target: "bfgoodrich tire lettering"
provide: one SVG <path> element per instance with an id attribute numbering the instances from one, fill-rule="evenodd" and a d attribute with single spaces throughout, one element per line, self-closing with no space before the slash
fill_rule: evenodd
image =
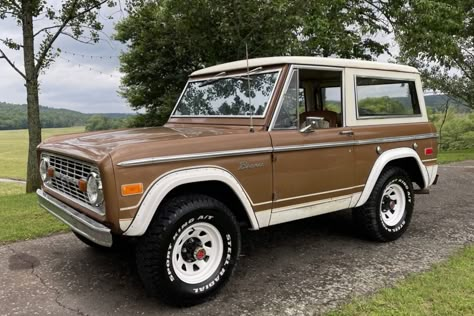
<path id="1" fill-rule="evenodd" d="M 227 207 L 216 199 L 203 195 L 187 195 L 173 198 L 164 204 L 158 211 L 146 233 L 139 241 L 136 249 L 137 253 L 137 265 L 139 274 L 148 292 L 152 295 L 157 296 L 169 304 L 181 306 L 197 304 L 206 300 L 214 294 L 227 282 L 236 264 L 240 251 L 240 231 L 235 217 Z"/>
<path id="2" fill-rule="evenodd" d="M 353 210 L 353 217 L 355 222 L 361 231 L 371 239 L 379 241 L 391 241 L 400 237 L 406 230 L 411 220 L 414 206 L 414 196 L 412 183 L 407 173 L 402 169 L 398 167 L 389 167 L 384 170 L 377 181 L 371 194 L 366 203 L 362 206 Z"/>

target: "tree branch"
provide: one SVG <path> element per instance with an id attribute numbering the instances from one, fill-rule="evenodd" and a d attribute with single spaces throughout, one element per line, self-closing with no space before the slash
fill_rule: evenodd
<path id="1" fill-rule="evenodd" d="M 83 15 L 101 6 L 109 0 L 103 0 L 92 7 L 86 9 L 74 15 L 70 14 L 63 22 L 59 27 L 55 34 L 51 38 L 45 46 L 38 59 L 38 62 L 35 68 L 35 72 L 38 73 L 42 66 L 46 57 L 47 57 L 48 53 L 52 46 L 55 41 L 63 31 L 67 24 L 78 17 Z M 71 8 L 71 12 L 74 12 L 75 8 L 78 4 L 78 0 L 75 0 Z"/>
<path id="2" fill-rule="evenodd" d="M 3 50 L 0 49 L 0 53 L 2 54 L 0 57 L 0 59 L 5 59 L 10 66 L 19 74 L 26 80 L 26 78 L 25 74 L 18 69 L 15 65 L 6 55 L 3 51 Z"/>
<path id="3" fill-rule="evenodd" d="M 71 38 L 76 41 L 84 44 L 88 44 L 92 45 L 94 40 L 90 39 L 87 41 L 81 40 L 80 38 L 76 37 L 73 35 L 69 33 L 63 32 L 60 33 Z"/>
<path id="4" fill-rule="evenodd" d="M 58 28 L 61 26 L 59 25 L 53 25 L 55 26 L 51 26 L 43 28 L 36 32 L 33 36 L 34 37 L 35 37 L 40 34 L 40 33 L 50 29 Z"/>

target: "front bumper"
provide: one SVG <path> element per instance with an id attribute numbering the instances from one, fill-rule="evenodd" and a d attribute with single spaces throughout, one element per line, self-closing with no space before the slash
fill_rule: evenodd
<path id="1" fill-rule="evenodd" d="M 44 208 L 59 219 L 72 228 L 72 230 L 85 237 L 97 244 L 103 246 L 108 247 L 112 247 L 112 237 L 111 230 L 104 225 L 96 221 L 77 211 L 53 197 L 42 190 L 38 188 L 37 193 L 40 206 Z"/>

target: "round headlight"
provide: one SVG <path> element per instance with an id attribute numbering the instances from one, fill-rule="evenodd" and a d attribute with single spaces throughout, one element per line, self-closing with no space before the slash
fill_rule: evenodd
<path id="1" fill-rule="evenodd" d="M 48 174 L 49 162 L 49 158 L 45 157 L 43 157 L 40 162 L 39 170 L 42 181 L 44 182 L 49 178 Z"/>
<path id="2" fill-rule="evenodd" d="M 96 206 L 100 205 L 103 201 L 102 184 L 100 179 L 97 173 L 93 172 L 89 175 L 89 176 L 87 180 L 87 193 L 89 201 L 92 205 Z"/>

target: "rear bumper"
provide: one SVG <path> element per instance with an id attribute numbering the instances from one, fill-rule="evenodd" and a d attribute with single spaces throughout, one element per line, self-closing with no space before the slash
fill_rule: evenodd
<path id="1" fill-rule="evenodd" d="M 72 228 L 76 232 L 87 238 L 97 244 L 102 246 L 109 247 L 112 245 L 112 237 L 111 230 L 104 225 L 92 219 L 68 206 L 40 189 L 37 189 L 37 194 L 40 206 L 44 208 L 56 217 Z"/>

